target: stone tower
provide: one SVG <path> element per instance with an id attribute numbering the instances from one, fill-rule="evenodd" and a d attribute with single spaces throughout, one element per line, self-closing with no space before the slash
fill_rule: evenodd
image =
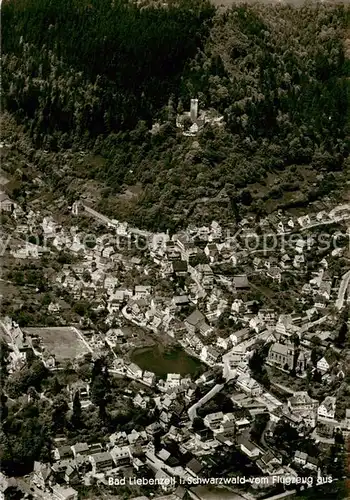
<path id="1" fill-rule="evenodd" d="M 191 120 L 193 123 L 196 122 L 196 121 L 198 117 L 198 99 L 191 99 L 190 106 L 190 116 Z"/>

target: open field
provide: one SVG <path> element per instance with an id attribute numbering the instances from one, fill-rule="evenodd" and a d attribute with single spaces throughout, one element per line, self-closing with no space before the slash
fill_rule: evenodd
<path id="1" fill-rule="evenodd" d="M 47 350 L 47 352 L 54 355 L 57 361 L 62 361 L 75 358 L 89 352 L 87 348 L 77 335 L 73 328 L 69 327 L 32 327 L 28 328 L 24 328 L 23 331 L 28 334 L 34 334 L 41 337 L 43 344 Z"/>

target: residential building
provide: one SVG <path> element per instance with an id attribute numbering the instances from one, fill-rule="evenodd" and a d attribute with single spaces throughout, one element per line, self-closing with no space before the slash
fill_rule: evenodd
<path id="1" fill-rule="evenodd" d="M 336 404 L 336 397 L 331 396 L 327 396 L 324 400 L 319 406 L 318 411 L 318 417 L 321 419 L 333 420 L 335 418 Z"/>
<path id="2" fill-rule="evenodd" d="M 151 386 L 154 384 L 155 380 L 156 377 L 154 373 L 149 371 L 144 371 L 143 374 L 143 380 L 147 385 Z"/>
<path id="3" fill-rule="evenodd" d="M 186 466 L 185 470 L 191 475 L 195 477 L 199 477 L 198 476 L 203 469 L 204 467 L 196 458 L 192 458 L 186 465 Z"/>
<path id="4" fill-rule="evenodd" d="M 245 357 L 245 353 L 241 352 L 234 352 L 230 353 L 226 354 L 228 355 L 223 356 L 223 377 L 227 380 L 231 379 L 232 377 L 236 376 L 238 366 L 244 361 Z"/>
<path id="5" fill-rule="evenodd" d="M 256 333 L 260 333 L 266 329 L 265 323 L 256 316 L 255 316 L 251 318 L 249 322 L 249 327 Z"/>
<path id="6" fill-rule="evenodd" d="M 189 332 L 193 334 L 198 330 L 201 324 L 205 322 L 205 316 L 197 309 L 189 315 L 184 321 L 186 327 Z"/>
<path id="7" fill-rule="evenodd" d="M 224 416 L 223 412 L 217 412 L 215 413 L 209 414 L 205 416 L 203 420 L 205 425 L 209 428 L 213 430 L 219 428 L 224 419 Z"/>
<path id="8" fill-rule="evenodd" d="M 174 487 L 175 483 L 174 478 L 173 478 L 166 472 L 161 469 L 160 469 L 156 471 L 155 477 L 158 481 L 159 479 L 159 484 L 160 484 L 163 491 L 166 492 L 170 492 Z"/>
<path id="9" fill-rule="evenodd" d="M 258 382 L 254 379 L 250 377 L 250 375 L 243 374 L 238 377 L 238 378 L 236 382 L 237 387 L 238 387 L 251 396 L 255 397 L 260 395 L 263 393 L 263 389 Z"/>
<path id="10" fill-rule="evenodd" d="M 143 370 L 134 363 L 130 363 L 126 368 L 127 368 L 127 372 L 133 377 L 139 379 L 141 379 L 143 374 Z"/>
<path id="11" fill-rule="evenodd" d="M 78 492 L 74 489 L 70 487 L 65 487 L 58 485 L 56 485 L 52 487 L 52 494 L 54 499 L 57 500 L 78 500 Z"/>
<path id="12" fill-rule="evenodd" d="M 178 246 L 175 242 L 170 240 L 171 241 L 167 241 L 166 244 L 165 252 L 169 260 L 174 260 L 179 258 L 181 254 Z"/>
<path id="13" fill-rule="evenodd" d="M 234 299 L 234 300 L 231 307 L 231 311 L 236 313 L 239 314 L 243 314 L 245 310 L 245 306 L 242 299 Z"/>
<path id="14" fill-rule="evenodd" d="M 205 345 L 202 350 L 201 353 L 201 358 L 210 365 L 216 364 L 220 358 L 220 354 L 213 348 L 211 346 L 207 346 Z"/>
<path id="15" fill-rule="evenodd" d="M 60 460 L 68 459 L 73 458 L 73 452 L 71 447 L 67 445 L 59 448 L 55 448 L 53 452 L 54 459 L 57 461 Z"/>
<path id="16" fill-rule="evenodd" d="M 203 384 L 208 384 L 213 383 L 215 379 L 215 375 L 213 371 L 211 370 L 209 370 L 205 372 L 196 380 L 196 384 L 205 383 Z"/>
<path id="17" fill-rule="evenodd" d="M 337 360 L 336 354 L 332 351 L 327 351 L 323 357 L 317 362 L 317 370 L 323 374 L 326 373 L 336 364 Z"/>
<path id="18" fill-rule="evenodd" d="M 14 203 L 5 192 L 0 192 L 0 212 L 12 212 L 14 208 L 15 204 Z"/>
<path id="19" fill-rule="evenodd" d="M 134 299 L 137 300 L 144 298 L 150 295 L 151 293 L 151 286 L 146 286 L 136 285 L 134 291 Z"/>
<path id="20" fill-rule="evenodd" d="M 71 464 L 68 464 L 64 472 L 64 476 L 63 478 L 67 485 L 78 485 L 81 481 L 78 470 L 78 466 L 83 474 L 83 470 L 85 468 L 81 466 L 84 464 L 78 462 L 77 466 L 76 463 L 72 462 Z"/>
<path id="21" fill-rule="evenodd" d="M 308 411 L 317 410 L 318 406 L 318 401 L 310 397 L 306 391 L 299 391 L 294 393 L 292 397 L 288 398 L 288 406 L 291 412 L 299 414 Z"/>
<path id="22" fill-rule="evenodd" d="M 295 450 L 294 459 L 295 463 L 296 463 L 303 466 L 306 465 L 307 458 L 307 454 L 298 450 L 296 452 Z"/>
<path id="23" fill-rule="evenodd" d="M 199 332 L 205 337 L 206 337 L 213 331 L 212 327 L 211 327 L 205 322 L 201 322 L 199 326 Z"/>
<path id="24" fill-rule="evenodd" d="M 240 446 L 241 451 L 251 459 L 259 457 L 259 456 L 262 452 L 260 448 L 259 448 L 253 443 L 249 440 L 244 438 L 238 438 L 238 442 Z"/>
<path id="25" fill-rule="evenodd" d="M 235 332 L 230 335 L 230 338 L 233 346 L 235 346 L 246 340 L 250 337 L 250 329 L 248 328 L 244 328 Z"/>
<path id="26" fill-rule="evenodd" d="M 93 472 L 94 474 L 98 473 L 105 472 L 112 469 L 114 464 L 113 463 L 113 458 L 110 452 L 102 452 L 101 453 L 97 453 L 90 455 L 90 461 L 92 465 Z"/>
<path id="27" fill-rule="evenodd" d="M 148 397 L 144 397 L 139 393 L 134 397 L 133 402 L 133 404 L 143 409 L 146 409 L 150 398 L 147 396 Z"/>
<path id="28" fill-rule="evenodd" d="M 238 275 L 233 277 L 233 284 L 236 291 L 246 290 L 250 288 L 249 282 L 247 276 L 244 274 L 240 275 Z"/>
<path id="29" fill-rule="evenodd" d="M 166 382 L 165 384 L 167 388 L 175 388 L 180 386 L 181 376 L 180 374 L 174 373 L 168 373 L 167 376 Z"/>
<path id="30" fill-rule="evenodd" d="M 34 470 L 32 478 L 32 482 L 39 488 L 44 491 L 51 483 L 52 477 L 52 472 L 49 464 L 39 462 L 35 461 L 34 464 Z"/>
<path id="31" fill-rule="evenodd" d="M 173 260 L 171 264 L 171 271 L 177 276 L 181 276 L 185 277 L 187 275 L 188 271 L 188 264 L 186 260 Z"/>
<path id="32" fill-rule="evenodd" d="M 89 383 L 86 383 L 79 381 L 67 387 L 68 391 L 69 391 L 71 404 L 73 403 L 74 398 L 76 394 L 78 394 L 82 407 L 86 407 L 90 405 L 91 404 L 90 395 L 90 387 Z"/>
<path id="33" fill-rule="evenodd" d="M 216 243 L 208 243 L 204 249 L 204 252 L 205 254 L 209 259 L 211 263 L 217 260 L 218 260 L 219 252 L 218 247 Z"/>
<path id="34" fill-rule="evenodd" d="M 227 351 L 232 343 L 230 338 L 228 337 L 229 338 L 218 337 L 216 342 L 216 346 L 220 349 L 224 351 Z"/>
<path id="35" fill-rule="evenodd" d="M 271 278 L 273 281 L 277 281 L 279 283 L 281 282 L 281 278 L 282 276 L 281 271 L 278 267 L 274 266 L 272 267 L 270 267 L 266 272 L 267 276 Z"/>
<path id="36" fill-rule="evenodd" d="M 214 281 L 214 276 L 213 272 L 211 268 L 208 264 L 198 264 L 195 268 L 194 275 L 195 279 L 204 287 L 202 288 L 208 289 L 212 288 Z"/>
<path id="37" fill-rule="evenodd" d="M 176 307 L 181 307 L 185 306 L 189 304 L 189 299 L 187 295 L 182 295 L 178 296 L 174 296 L 172 299 L 172 304 Z"/>
<path id="38" fill-rule="evenodd" d="M 127 436 L 126 432 L 122 431 L 120 432 L 115 433 L 111 435 L 110 434 L 109 440 L 112 446 L 118 446 L 116 447 L 125 446 L 129 443 L 128 442 Z"/>
<path id="39" fill-rule="evenodd" d="M 258 318 L 266 324 L 266 325 L 271 326 L 275 324 L 276 322 L 276 313 L 274 309 L 268 308 L 260 308 L 258 312 Z"/>
<path id="40" fill-rule="evenodd" d="M 282 460 L 276 457 L 273 453 L 269 451 L 261 456 L 257 461 L 256 464 L 261 470 L 264 474 L 273 475 L 279 470 L 282 464 Z"/>
<path id="41" fill-rule="evenodd" d="M 119 467 L 123 465 L 127 465 L 130 464 L 131 460 L 131 455 L 129 446 L 114 446 L 110 451 L 110 455 L 111 455 L 116 466 Z"/>
<path id="42" fill-rule="evenodd" d="M 136 431 L 134 428 L 128 435 L 127 437 L 129 445 L 132 446 L 138 445 L 143 446 L 147 441 L 147 436 L 146 431 Z"/>
<path id="43" fill-rule="evenodd" d="M 318 458 L 314 457 L 312 457 L 308 456 L 305 467 L 311 470 L 317 471 L 318 470 L 318 466 L 319 462 Z"/>
<path id="44" fill-rule="evenodd" d="M 75 445 L 71 446 L 71 448 L 73 452 L 74 458 L 78 458 L 76 457 L 80 455 L 84 456 L 88 455 L 90 451 L 90 449 L 87 443 L 83 442 L 84 443 L 76 443 Z"/>

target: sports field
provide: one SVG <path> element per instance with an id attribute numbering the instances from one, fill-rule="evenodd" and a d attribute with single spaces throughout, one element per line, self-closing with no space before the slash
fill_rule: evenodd
<path id="1" fill-rule="evenodd" d="M 48 353 L 53 354 L 57 361 L 63 361 L 69 359 L 73 359 L 81 355 L 89 352 L 88 348 L 79 337 L 74 328 L 70 327 L 32 327 L 30 328 L 22 328 L 25 333 L 37 335 L 42 339 L 43 344 L 46 348 Z"/>

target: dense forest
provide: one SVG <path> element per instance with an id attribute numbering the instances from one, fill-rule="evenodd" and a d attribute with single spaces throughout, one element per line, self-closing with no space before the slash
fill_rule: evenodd
<path id="1" fill-rule="evenodd" d="M 124 0 L 94 0 L 87 2 L 76 0 L 22 0 L 18 2 L 6 1 L 3 10 L 3 34 L 5 107 L 28 124 L 38 146 L 44 138 L 47 147 L 70 146 L 70 140 L 79 141 L 85 133 L 92 137 L 118 130 L 132 129 L 141 118 L 151 123 L 154 112 L 167 102 L 169 93 L 176 91 L 186 61 L 193 57 L 208 31 L 213 9 L 207 2 L 181 0 L 179 5 L 170 6 L 166 9 L 154 7 L 141 8 Z"/>
<path id="2" fill-rule="evenodd" d="M 3 87 L 2 105 L 25 130 L 37 151 L 44 149 L 53 153 L 49 163 L 38 162 L 50 182 L 73 198 L 79 196 L 85 180 L 92 179 L 103 186 L 101 197 L 96 202 L 101 210 L 143 227 L 173 230 L 191 221 L 231 220 L 249 212 L 258 215 L 277 209 L 305 205 L 337 190 L 348 175 L 349 69 L 346 48 L 350 10 L 346 7 L 317 4 L 296 8 L 290 6 L 236 5 L 225 11 L 216 11 L 210 3 L 197 0 L 182 0 L 160 4 L 132 3 L 121 0 L 55 0 L 5 0 L 2 11 Z M 176 113 L 189 108 L 190 97 L 198 97 L 200 109 L 214 109 L 224 116 L 225 127 L 207 124 L 196 137 L 185 137 L 175 125 Z M 60 174 L 60 152 L 77 152 L 83 148 L 99 159 L 78 173 L 73 160 L 62 181 Z M 122 194 L 128 187 L 139 185 L 137 195 L 126 201 Z M 152 135 L 149 130 L 154 122 L 161 123 L 158 132 Z M 78 177 L 82 181 L 78 189 L 72 181 Z M 216 202 L 221 195 L 226 203 Z"/>

